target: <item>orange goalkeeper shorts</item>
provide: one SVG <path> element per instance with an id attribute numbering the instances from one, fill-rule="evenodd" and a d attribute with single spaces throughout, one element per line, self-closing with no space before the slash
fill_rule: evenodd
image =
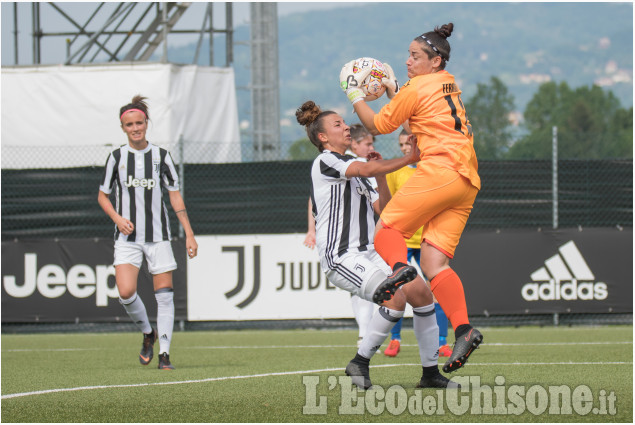
<path id="1" fill-rule="evenodd" d="M 422 239 L 439 249 L 451 259 L 453 255 L 472 209 L 478 190 L 464 177 L 454 170 L 432 166 L 428 164 L 424 165 L 420 162 L 415 173 L 401 187 L 394 195 L 381 214 L 381 219 L 384 226 L 398 231 L 408 240 L 419 228 L 423 227 Z"/>

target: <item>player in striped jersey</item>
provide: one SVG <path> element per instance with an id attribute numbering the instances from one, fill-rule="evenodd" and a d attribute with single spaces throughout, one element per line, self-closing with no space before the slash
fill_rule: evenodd
<path id="1" fill-rule="evenodd" d="M 155 340 L 159 338 L 159 369 L 175 369 L 168 358 L 174 323 L 174 310 L 172 272 L 178 267 L 172 251 L 169 220 L 162 194 L 162 186 L 168 190 L 170 202 L 185 232 L 187 252 L 190 258 L 196 257 L 198 247 L 186 211 L 184 202 L 179 190 L 179 181 L 175 166 L 168 151 L 153 145 L 145 139 L 149 115 L 145 97 L 135 96 L 130 103 L 120 109 L 121 126 L 128 139 L 128 143 L 113 151 L 108 157 L 99 190 L 98 201 L 103 210 L 115 222 L 115 237 L 114 260 L 116 282 L 121 303 L 132 320 L 144 334 L 139 360 L 145 366 L 152 360 Z M 137 277 L 145 255 L 149 271 L 152 275 L 157 307 L 157 329 L 152 328 L 144 304 L 137 293 Z M 113 186 L 116 190 L 116 209 L 109 198 Z"/>
<path id="2" fill-rule="evenodd" d="M 420 381 L 421 387 L 446 387 L 454 385 L 438 372 L 438 332 L 431 292 L 417 272 L 415 268 L 404 263 L 395 264 L 391 269 L 374 250 L 373 239 L 375 228 L 374 213 L 379 214 L 390 197 L 385 175 L 419 159 L 419 151 L 414 145 L 410 155 L 384 161 L 378 153 L 370 154 L 368 162 L 357 161 L 345 152 L 351 145 L 350 129 L 339 114 L 332 111 L 322 111 L 313 101 L 306 101 L 296 112 L 297 121 L 306 128 L 309 139 L 321 153 L 314 161 L 311 172 L 312 183 L 311 198 L 316 227 L 316 240 L 322 268 L 330 282 L 344 290 L 381 305 L 373 316 L 357 353 L 346 368 L 346 373 L 359 388 L 367 389 L 372 386 L 369 374 L 369 362 L 388 335 L 395 322 L 403 317 L 406 301 L 412 305 L 415 316 L 415 333 L 419 343 L 421 360 L 426 378 Z M 376 192 L 368 182 L 368 177 L 375 177 L 379 186 Z"/>
<path id="3" fill-rule="evenodd" d="M 353 156 L 357 160 L 366 162 L 368 154 L 374 151 L 374 137 L 360 124 L 354 124 L 350 126 L 351 144 L 350 148 L 346 150 L 345 154 Z M 355 320 L 358 326 L 358 335 L 357 346 L 359 347 L 362 342 L 376 306 L 371 302 L 351 293 L 351 304 Z M 312 212 L 312 206 L 311 199 L 309 199 L 308 206 L 308 230 L 305 238 L 304 245 L 312 249 L 314 248 L 316 243 L 315 222 Z M 377 184 L 375 178 L 367 178 L 374 190 L 377 190 Z M 395 326 L 396 329 L 401 323 L 401 319 Z M 382 352 L 379 348 L 377 352 Z"/>
<path id="4" fill-rule="evenodd" d="M 455 342 L 452 353 L 442 369 L 447 373 L 462 367 L 483 339 L 483 335 L 470 325 L 463 285 L 458 275 L 449 265 L 469 216 L 481 184 L 473 141 L 473 134 L 455 78 L 444 69 L 450 58 L 450 45 L 447 39 L 455 27 L 450 23 L 416 37 L 409 45 L 409 56 L 406 62 L 409 80 L 400 89 L 389 66 L 389 78 L 383 79 L 390 102 L 376 114 L 364 100 L 365 96 L 358 84 L 369 74 L 368 70 L 355 74 L 353 68 L 354 60 L 344 65 L 340 74 L 340 83 L 362 123 L 374 135 L 394 132 L 400 125 L 407 125 L 411 133 L 417 137 L 417 144 L 421 152 L 421 159 L 413 176 L 402 186 L 382 212 L 375 237 L 376 250 L 390 265 L 406 261 L 405 239 L 409 238 L 423 226 L 421 245 L 421 269 L 430 280 L 432 290 L 454 328 Z"/>

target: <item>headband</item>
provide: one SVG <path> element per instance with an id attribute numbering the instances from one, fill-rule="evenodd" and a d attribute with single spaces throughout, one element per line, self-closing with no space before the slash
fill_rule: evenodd
<path id="1" fill-rule="evenodd" d="M 120 122 L 122 118 L 126 113 L 133 111 L 137 111 L 142 113 L 147 120 L 147 116 L 145 112 L 140 109 L 136 108 L 132 108 L 123 112 L 120 117 Z"/>
<path id="2" fill-rule="evenodd" d="M 431 41 L 426 38 L 424 34 L 423 34 L 419 36 L 421 38 L 430 45 L 433 50 L 447 62 L 449 62 L 449 59 L 446 59 L 437 48 L 433 45 Z"/>

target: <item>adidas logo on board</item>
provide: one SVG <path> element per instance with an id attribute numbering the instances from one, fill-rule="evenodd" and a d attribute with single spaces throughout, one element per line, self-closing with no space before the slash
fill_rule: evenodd
<path id="1" fill-rule="evenodd" d="M 532 282 L 523 285 L 521 292 L 523 298 L 528 301 L 575 300 L 605 300 L 608 295 L 608 289 L 605 282 L 595 282 L 595 277 L 574 242 L 570 241 L 558 248 L 559 253 L 546 260 L 545 265 L 531 274 Z"/>

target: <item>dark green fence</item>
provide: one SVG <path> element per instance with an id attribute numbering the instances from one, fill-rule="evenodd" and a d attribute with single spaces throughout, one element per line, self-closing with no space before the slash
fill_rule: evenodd
<path id="1" fill-rule="evenodd" d="M 185 165 L 182 179 L 184 184 L 183 191 L 190 219 L 196 234 L 241 234 L 306 232 L 307 205 L 310 189 L 310 160 L 254 163 L 194 165 Z M 103 170 L 100 166 L 62 169 L 2 170 L 2 240 L 100 237 L 112 237 L 115 226 L 97 204 L 98 186 Z M 483 186 L 477 198 L 467 229 L 532 228 L 551 228 L 553 222 L 552 161 L 480 161 L 479 168 Z M 633 164 L 630 160 L 561 160 L 558 164 L 558 227 L 632 227 L 633 205 Z M 178 223 L 170 209 L 173 235 L 178 235 Z"/>

